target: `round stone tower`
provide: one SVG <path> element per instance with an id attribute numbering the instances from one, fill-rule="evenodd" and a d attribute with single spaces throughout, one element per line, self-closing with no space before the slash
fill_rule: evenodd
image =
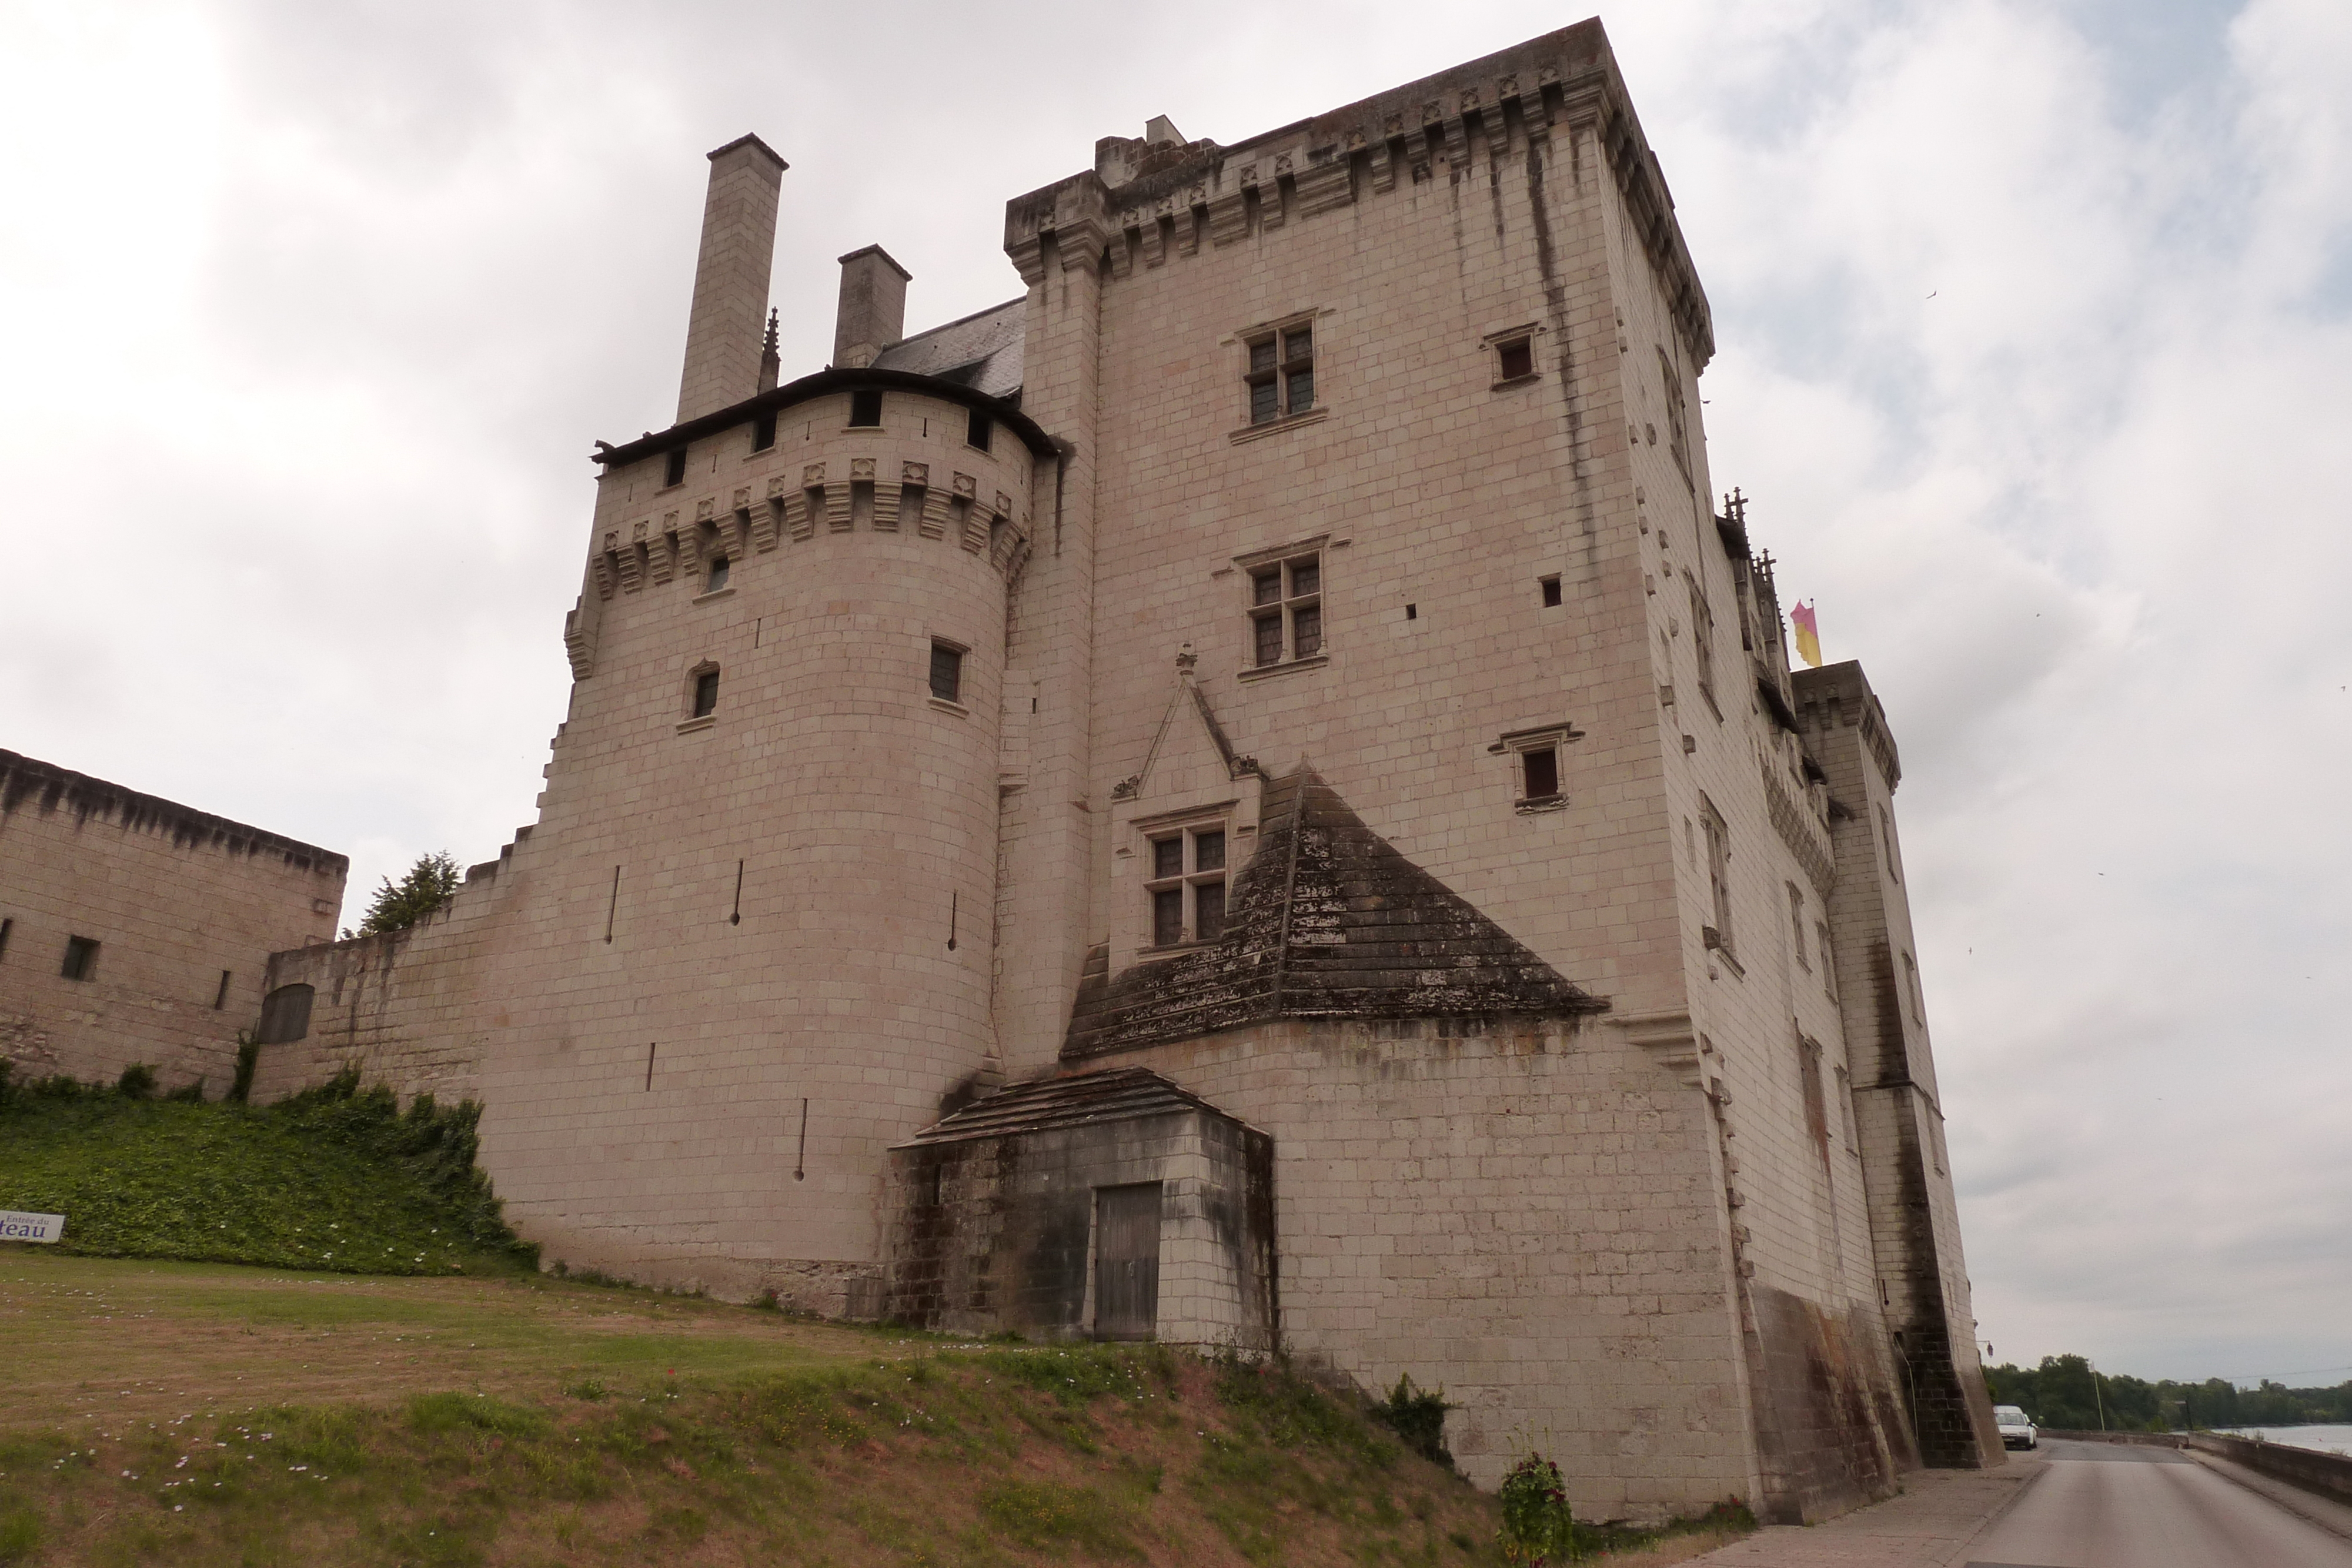
<path id="1" fill-rule="evenodd" d="M 1032 466 L 1053 447 L 1011 404 L 938 376 L 866 366 L 826 371 L 606 453 L 589 584 L 567 632 L 578 685 L 551 777 L 541 832 L 562 835 L 565 902 L 604 915 L 626 982 L 573 1027 L 643 1058 L 625 1141 L 637 1174 L 618 1203 L 635 1216 L 626 1252 L 665 1249 L 664 1225 L 683 1222 L 678 1256 L 728 1253 L 753 1273 L 750 1284 L 827 1311 L 857 1310 L 875 1260 L 885 1151 L 970 1092 L 994 1056 L 990 1014 L 1007 613 L 1029 550 Z"/>

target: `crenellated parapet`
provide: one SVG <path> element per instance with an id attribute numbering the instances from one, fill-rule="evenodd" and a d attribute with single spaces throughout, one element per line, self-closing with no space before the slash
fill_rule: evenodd
<path id="1" fill-rule="evenodd" d="M 1100 267 L 1114 281 L 1443 178 L 1454 181 L 1551 139 L 1556 130 L 1587 132 L 1605 157 L 1686 346 L 1702 369 L 1714 352 L 1709 308 L 1673 213 L 1673 204 L 1598 24 L 1587 22 L 1228 149 L 1210 141 L 1173 143 L 1108 138 L 1097 147 L 1097 169 L 1044 188 L 1008 203 L 1005 249 L 1028 285 L 1045 277 L 1049 249 L 1065 267 Z"/>
<path id="2" fill-rule="evenodd" d="M 939 473 L 929 460 L 874 455 L 801 464 L 797 475 L 770 475 L 761 485 L 737 486 L 726 498 L 712 497 L 604 529 L 592 559 L 592 575 L 600 599 L 607 601 L 678 581 L 698 585 L 710 559 L 740 559 L 805 543 L 821 535 L 866 531 L 940 541 L 984 559 L 1007 579 L 1016 572 L 1029 549 L 1030 521 L 1027 508 L 1004 489 L 983 487 L 978 476 L 949 469 Z"/>

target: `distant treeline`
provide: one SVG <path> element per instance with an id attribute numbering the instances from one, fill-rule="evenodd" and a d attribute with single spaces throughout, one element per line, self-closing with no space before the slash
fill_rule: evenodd
<path id="1" fill-rule="evenodd" d="M 2041 1427 L 2073 1430 L 2168 1430 L 2315 1423 L 2352 1424 L 2352 1381 L 2326 1388 L 2291 1388 L 2267 1379 L 2252 1389 L 2242 1389 L 2221 1377 L 2192 1384 L 2098 1373 L 2095 1386 L 2091 1364 L 2081 1355 L 2047 1356 L 2033 1369 L 2007 1364 L 1986 1369 L 1988 1386 L 1994 1403 L 2021 1406 Z"/>

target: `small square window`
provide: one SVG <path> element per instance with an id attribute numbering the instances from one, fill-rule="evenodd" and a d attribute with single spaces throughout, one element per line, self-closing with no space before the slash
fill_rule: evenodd
<path id="1" fill-rule="evenodd" d="M 730 574 L 730 563 L 728 558 L 722 555 L 712 558 L 709 565 L 704 592 L 715 592 L 726 587 Z"/>
<path id="2" fill-rule="evenodd" d="M 691 717 L 696 718 L 709 716 L 715 712 L 719 688 L 719 671 L 714 669 L 702 672 L 696 677 Z"/>
<path id="3" fill-rule="evenodd" d="M 1557 747 L 1544 747 L 1521 752 L 1524 789 L 1523 799 L 1528 800 L 1554 800 L 1559 793 Z"/>
<path id="4" fill-rule="evenodd" d="M 666 455 L 664 488 L 684 484 L 688 450 L 683 447 L 671 449 Z"/>
<path id="5" fill-rule="evenodd" d="M 1531 375 L 1534 371 L 1531 338 L 1521 337 L 1504 340 L 1496 344 L 1498 380 L 1507 382 Z"/>
<path id="6" fill-rule="evenodd" d="M 1314 657 L 1321 652 L 1320 554 L 1308 553 L 1250 569 L 1251 663 L 1259 668 Z"/>
<path id="7" fill-rule="evenodd" d="M 882 392 L 878 390 L 864 390 L 852 392 L 849 425 L 853 427 L 879 427 L 882 423 Z"/>
<path id="8" fill-rule="evenodd" d="M 1539 580 L 1540 601 L 1543 608 L 1559 607 L 1562 602 L 1562 592 L 1560 580 L 1557 575 L 1544 577 Z"/>
<path id="9" fill-rule="evenodd" d="M 94 978 L 95 967 L 100 946 L 98 940 L 79 936 L 69 936 L 61 970 L 61 977 L 76 981 L 85 981 Z"/>
<path id="10" fill-rule="evenodd" d="M 931 648 L 929 672 L 929 690 L 932 696 L 945 702 L 960 703 L 961 672 L 963 652 L 951 644 L 934 640 Z"/>
<path id="11" fill-rule="evenodd" d="M 776 440 L 777 416 L 772 413 L 761 416 L 754 421 L 752 441 L 752 451 L 763 451 L 773 447 Z"/>
<path id="12" fill-rule="evenodd" d="M 990 414 L 979 409 L 971 409 L 969 416 L 967 438 L 967 444 L 982 452 L 989 452 L 992 437 L 993 421 Z"/>

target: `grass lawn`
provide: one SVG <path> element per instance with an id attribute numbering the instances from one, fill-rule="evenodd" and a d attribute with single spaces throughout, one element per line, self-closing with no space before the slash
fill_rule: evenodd
<path id="1" fill-rule="evenodd" d="M 1015 1564 L 1076 1562 L 1233 1564 L 1498 1563 L 1495 1500 L 1402 1448 L 1355 1408 L 1283 1372 L 1220 1364 L 1158 1347 L 962 1345 L 930 1336 L 802 1322 L 772 1312 L 536 1276 L 378 1278 L 184 1262 L 89 1259 L 16 1245 L 0 1251 L 0 1338 L 13 1352 L 0 1406 L 0 1563 L 323 1567 L 329 1564 Z M 1737 1537 L 1730 1529 L 1682 1534 L 1612 1561 L 1669 1563 Z"/>

